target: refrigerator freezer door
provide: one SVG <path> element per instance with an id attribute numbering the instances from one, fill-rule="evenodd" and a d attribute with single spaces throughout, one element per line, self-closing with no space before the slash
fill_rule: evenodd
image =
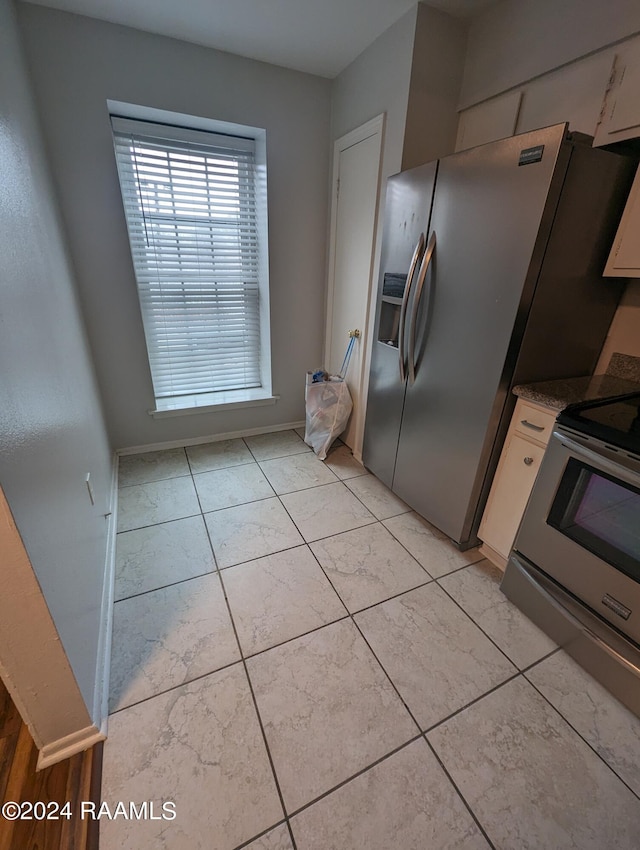
<path id="1" fill-rule="evenodd" d="M 423 327 L 417 351 L 415 383 L 407 389 L 393 483 L 393 491 L 464 548 L 471 541 L 477 505 L 505 401 L 510 377 L 560 190 L 562 167 L 557 167 L 566 126 L 560 125 L 455 154 L 440 161 L 430 228 L 437 233 L 437 245 L 425 285 L 429 298 L 421 310 Z"/>
<path id="2" fill-rule="evenodd" d="M 400 379 L 399 358 L 407 353 L 398 351 L 398 337 L 406 338 L 406 327 L 396 330 L 392 317 L 399 321 L 402 298 L 382 295 L 385 276 L 406 280 L 416 245 L 428 228 L 437 163 L 431 163 L 389 178 L 387 185 L 380 266 L 380 277 L 373 343 L 363 450 L 364 464 L 387 485 L 391 487 L 401 422 L 406 382 Z M 405 326 L 409 315 L 407 311 L 403 317 Z"/>

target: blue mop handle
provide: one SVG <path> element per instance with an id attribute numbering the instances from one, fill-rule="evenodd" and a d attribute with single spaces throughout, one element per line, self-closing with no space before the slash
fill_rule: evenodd
<path id="1" fill-rule="evenodd" d="M 342 365 L 338 374 L 342 378 L 344 378 L 348 367 L 352 351 L 355 341 L 355 336 L 352 336 L 349 341 Z"/>

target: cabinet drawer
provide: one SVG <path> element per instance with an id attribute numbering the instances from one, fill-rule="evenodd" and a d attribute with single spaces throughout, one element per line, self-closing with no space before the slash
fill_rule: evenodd
<path id="1" fill-rule="evenodd" d="M 513 431 L 529 440 L 534 440 L 546 446 L 550 438 L 556 418 L 556 413 L 521 401 L 517 405 L 513 419 Z"/>
<path id="2" fill-rule="evenodd" d="M 544 448 L 514 434 L 505 446 L 489 497 L 479 532 L 479 537 L 500 555 L 504 558 L 508 558 L 515 536 L 544 454 Z"/>

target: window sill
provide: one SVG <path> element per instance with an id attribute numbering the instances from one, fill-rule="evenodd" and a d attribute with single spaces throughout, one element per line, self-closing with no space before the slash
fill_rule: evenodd
<path id="1" fill-rule="evenodd" d="M 147 412 L 154 418 L 164 418 L 230 410 L 238 408 L 270 405 L 275 404 L 279 397 L 272 395 L 270 391 L 260 389 L 240 390 L 202 394 L 157 400 L 156 408 Z"/>

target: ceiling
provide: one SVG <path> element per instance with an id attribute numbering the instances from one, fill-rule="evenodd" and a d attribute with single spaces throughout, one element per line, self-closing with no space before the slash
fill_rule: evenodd
<path id="1" fill-rule="evenodd" d="M 329 78 L 335 77 L 387 28 L 415 5 L 416 0 L 35 0 L 39 4 L 187 41 Z M 460 18 L 469 18 L 496 0 L 430 0 L 429 5 Z"/>

